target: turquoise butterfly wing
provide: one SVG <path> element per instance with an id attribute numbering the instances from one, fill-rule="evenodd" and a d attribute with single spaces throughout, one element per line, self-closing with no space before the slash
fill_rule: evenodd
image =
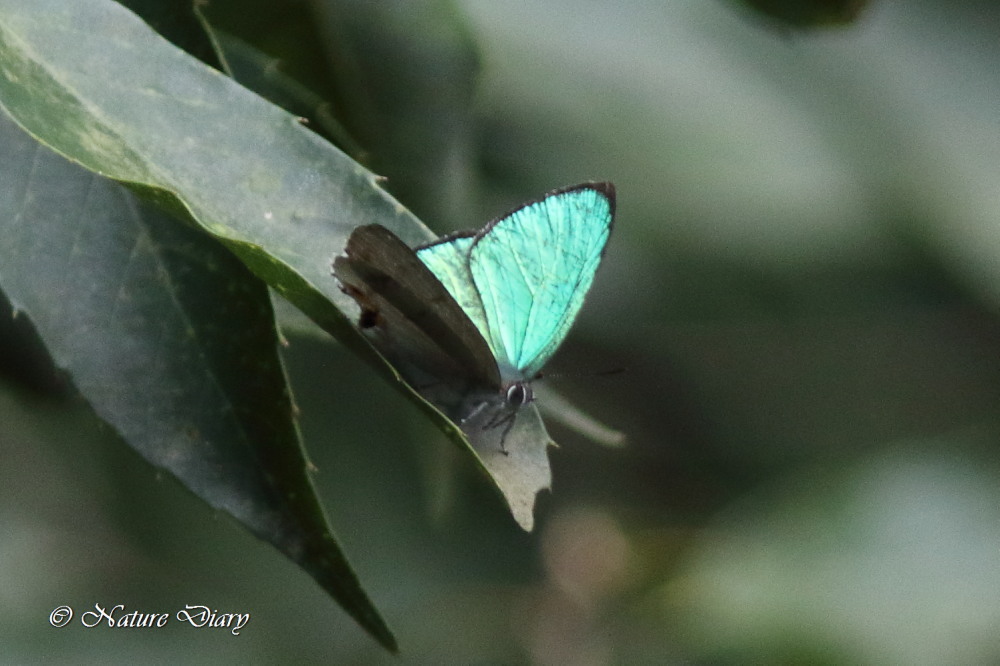
<path id="1" fill-rule="evenodd" d="M 437 277 L 481 333 L 495 357 L 502 377 L 507 382 L 534 378 L 559 347 L 580 310 L 599 265 L 612 227 L 615 207 L 615 191 L 612 183 L 588 183 L 555 191 L 496 220 L 477 233 L 450 237 L 418 249 L 417 256 Z"/>

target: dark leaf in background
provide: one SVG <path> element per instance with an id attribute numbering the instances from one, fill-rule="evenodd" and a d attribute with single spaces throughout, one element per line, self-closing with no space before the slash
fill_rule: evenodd
<path id="1" fill-rule="evenodd" d="M 471 194 L 475 187 L 473 96 L 480 61 L 472 35 L 462 15 L 450 0 L 416 2 L 328 0 L 314 4 L 319 29 L 329 50 L 327 57 L 336 78 L 337 94 L 347 126 L 371 154 L 370 168 L 388 179 L 385 187 L 440 233 L 479 224 L 469 216 Z"/>
<path id="2" fill-rule="evenodd" d="M 808 28 L 835 25 L 848 25 L 856 21 L 869 0 L 741 0 L 746 4 L 762 14 L 796 28 Z"/>
<path id="3" fill-rule="evenodd" d="M 237 82 L 302 119 L 306 126 L 332 142 L 358 161 L 364 161 L 366 157 L 364 149 L 350 134 L 337 117 L 336 108 L 327 100 L 283 72 L 280 67 L 281 61 L 270 57 L 251 45 L 225 32 L 214 31 L 215 39 L 224 55 L 229 72 Z"/>
<path id="4" fill-rule="evenodd" d="M 222 71 L 224 66 L 199 14 L 198 0 L 121 0 L 120 4 L 128 8 L 139 16 L 159 34 L 204 63 Z"/>
<path id="5" fill-rule="evenodd" d="M 0 354 L 0 376 L 13 380 L 40 393 L 52 395 L 64 394 L 67 390 L 67 384 L 59 369 L 54 365 L 45 346 L 27 317 L 14 308 L 4 294 L 0 293 Z"/>
<path id="6" fill-rule="evenodd" d="M 231 33 L 277 59 L 275 66 L 331 102 L 326 108 L 360 148 L 355 154 L 372 170 L 387 179 L 386 188 L 439 232 L 474 226 L 478 220 L 469 216 L 471 197 L 476 185 L 475 172 L 473 98 L 480 61 L 473 37 L 462 13 L 448 0 L 406 2 L 325 0 L 316 2 L 254 0 L 250 2 L 214 2 L 205 9 L 212 25 Z"/>

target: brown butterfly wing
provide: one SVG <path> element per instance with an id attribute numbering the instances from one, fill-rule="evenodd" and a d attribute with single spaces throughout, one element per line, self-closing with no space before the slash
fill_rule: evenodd
<path id="1" fill-rule="evenodd" d="M 344 291 L 356 301 L 361 309 L 358 326 L 379 350 L 415 388 L 432 383 L 442 384 L 457 396 L 474 391 L 498 392 L 500 387 L 500 377 L 496 362 L 483 336 L 442 284 L 405 243 L 381 225 L 366 225 L 353 230 L 343 253 L 334 260 L 333 271 Z"/>

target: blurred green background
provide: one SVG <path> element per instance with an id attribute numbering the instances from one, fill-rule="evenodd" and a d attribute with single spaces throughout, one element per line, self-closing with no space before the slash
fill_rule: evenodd
<path id="1" fill-rule="evenodd" d="M 335 527 L 363 582 L 401 640 L 401 657 L 384 653 L 294 565 L 144 463 L 71 396 L 56 397 L 4 375 L 0 389 L 4 465 L 0 469 L 0 660 L 74 662 L 141 658 L 154 662 L 515 663 L 566 664 L 669 663 L 990 663 L 1000 660 L 1000 115 L 1000 9 L 989 1 L 873 0 L 850 25 L 811 30 L 784 25 L 731 0 L 519 3 L 483 0 L 398 2 L 313 1 L 243 5 L 216 1 L 207 9 L 212 23 L 280 60 L 282 69 L 331 103 L 340 143 L 388 179 L 389 190 L 439 232 L 475 226 L 548 189 L 594 178 L 616 182 L 620 207 L 607 258 L 574 331 L 550 367 L 555 388 L 630 438 L 626 449 L 606 450 L 552 424 L 554 492 L 540 497 L 536 532 L 522 534 L 491 490 L 416 409 L 338 345 L 290 322 L 285 354 L 318 487 Z M 164 630 L 51 628 L 47 614 L 62 603 L 84 611 L 97 603 L 171 614 L 188 603 L 253 615 L 241 636 L 173 624 Z"/>

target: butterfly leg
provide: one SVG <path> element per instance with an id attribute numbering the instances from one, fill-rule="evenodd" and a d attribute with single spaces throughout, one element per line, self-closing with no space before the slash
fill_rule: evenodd
<path id="1" fill-rule="evenodd" d="M 514 425 L 516 413 L 512 412 L 505 417 L 506 425 L 501 435 L 500 446 L 501 452 L 505 455 L 509 455 L 509 453 L 505 447 L 505 441 L 506 437 L 509 433 Z"/>
<path id="2" fill-rule="evenodd" d="M 508 408 L 493 414 L 480 428 L 485 431 L 497 428 L 501 426 L 505 426 L 501 434 L 500 443 L 500 450 L 505 455 L 510 455 L 505 446 L 505 441 L 514 424 L 517 412 L 516 409 Z M 488 400 L 478 403 L 461 422 L 464 425 L 472 421 L 481 414 L 488 405 L 493 404 Z"/>
<path id="3" fill-rule="evenodd" d="M 483 425 L 483 430 L 493 429 L 505 425 L 500 437 L 500 451 L 505 455 L 510 455 L 505 446 L 505 441 L 514 424 L 516 416 L 516 410 L 505 410 L 494 415 L 487 423 Z"/>
<path id="4" fill-rule="evenodd" d="M 461 420 L 461 423 L 464 424 L 472 420 L 481 413 L 488 403 L 488 401 L 480 401 L 476 406 L 470 413 Z M 483 428 L 486 429 L 486 426 Z"/>

